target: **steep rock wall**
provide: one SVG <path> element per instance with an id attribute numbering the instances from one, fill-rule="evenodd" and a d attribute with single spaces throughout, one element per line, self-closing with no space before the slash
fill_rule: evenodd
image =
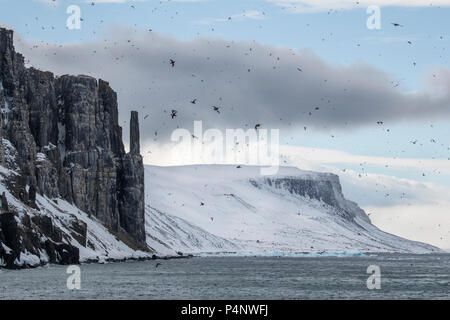
<path id="1" fill-rule="evenodd" d="M 0 28 L 0 165 L 17 171 L 21 178 L 19 183 L 14 183 L 12 193 L 17 194 L 20 200 L 29 205 L 33 205 L 34 192 L 53 198 L 63 198 L 82 210 L 93 215 L 118 236 L 122 236 L 139 249 L 145 249 L 144 194 L 144 170 L 139 148 L 139 127 L 137 111 L 132 113 L 130 124 L 131 137 L 129 154 L 125 152 L 122 140 L 122 129 L 118 124 L 118 113 L 117 96 L 107 82 L 83 75 L 55 77 L 52 73 L 24 67 L 24 57 L 13 49 L 13 31 Z M 8 153 L 8 149 L 15 149 L 16 154 L 12 155 Z"/>

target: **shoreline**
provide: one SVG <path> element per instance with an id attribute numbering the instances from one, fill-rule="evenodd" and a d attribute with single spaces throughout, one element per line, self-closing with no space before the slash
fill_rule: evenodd
<path id="1" fill-rule="evenodd" d="M 167 256 L 160 256 L 154 255 L 146 257 L 135 257 L 121 258 L 89 259 L 84 260 L 77 263 L 71 264 L 49 263 L 41 263 L 33 265 L 26 264 L 22 265 L 18 265 L 14 268 L 7 268 L 4 266 L 0 266 L 0 270 L 19 270 L 34 269 L 51 265 L 62 266 L 92 264 L 101 264 L 121 262 L 136 261 L 164 260 L 187 259 L 194 258 L 195 256 L 191 254 L 187 255 Z"/>
<path id="2" fill-rule="evenodd" d="M 357 253 L 333 252 L 301 252 L 285 254 L 239 254 L 236 252 L 219 252 L 221 253 L 206 252 L 191 254 L 171 256 L 161 256 L 155 255 L 138 257 L 94 259 L 87 259 L 74 264 L 42 263 L 34 265 L 25 264 L 14 268 L 7 268 L 4 266 L 0 266 L 0 270 L 19 270 L 34 269 L 51 265 L 60 266 L 95 264 L 101 264 L 125 262 L 139 262 L 157 260 L 172 260 L 198 258 L 233 258 L 231 257 L 238 258 L 325 258 L 336 257 L 334 258 L 370 257 L 377 256 L 381 254 L 386 255 L 416 255 L 420 256 L 431 255 L 449 255 L 449 252 L 443 250 L 440 252 L 418 253 L 388 252 L 361 252 Z"/>

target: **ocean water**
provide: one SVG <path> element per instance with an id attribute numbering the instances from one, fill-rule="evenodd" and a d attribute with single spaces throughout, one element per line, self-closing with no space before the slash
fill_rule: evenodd
<path id="1" fill-rule="evenodd" d="M 188 259 L 80 265 L 81 290 L 71 290 L 67 289 L 67 266 L 50 266 L 27 270 L 0 270 L 0 299 L 450 299 L 450 254 L 417 255 L 381 254 L 377 255 L 357 257 L 206 257 Z M 381 289 L 367 289 L 367 268 L 371 265 L 380 266 Z"/>

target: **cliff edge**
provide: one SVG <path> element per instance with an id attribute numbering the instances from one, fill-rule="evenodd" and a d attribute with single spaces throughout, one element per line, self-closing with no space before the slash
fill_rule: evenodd
<path id="1" fill-rule="evenodd" d="M 28 207 L 39 210 L 39 206 L 36 202 L 36 193 L 51 199 L 63 199 L 97 219 L 121 240 L 137 249 L 147 250 L 145 233 L 144 208 L 144 169 L 139 147 L 139 125 L 137 112 L 132 112 L 130 124 L 130 152 L 126 154 L 122 140 L 122 129 L 118 123 L 118 113 L 117 96 L 107 82 L 82 75 L 75 76 L 67 75 L 56 77 L 51 73 L 25 67 L 23 55 L 15 52 L 13 44 L 13 32 L 0 27 L 0 166 L 17 173 L 4 176 L 5 183 L 12 195 Z M 11 214 L 19 215 L 3 208 L 0 218 L 1 224 L 10 224 Z M 52 240 L 57 245 L 59 239 Z"/>

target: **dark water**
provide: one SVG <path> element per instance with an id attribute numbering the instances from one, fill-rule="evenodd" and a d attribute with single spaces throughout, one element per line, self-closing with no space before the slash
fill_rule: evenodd
<path id="1" fill-rule="evenodd" d="M 53 266 L 21 271 L 0 270 L 0 299 L 199 299 L 449 299 L 450 291 L 450 255 L 382 255 L 366 257 L 307 257 L 287 258 L 265 257 L 252 258 L 244 257 L 213 257 L 176 260 L 115 263 L 102 265 L 96 264 L 81 265 L 81 290 L 68 290 L 66 283 L 68 275 L 65 266 Z M 381 270 L 381 290 L 368 290 L 366 282 L 369 276 L 366 272 L 368 265 L 378 265 Z M 155 268 L 156 263 L 162 263 L 159 267 Z"/>

